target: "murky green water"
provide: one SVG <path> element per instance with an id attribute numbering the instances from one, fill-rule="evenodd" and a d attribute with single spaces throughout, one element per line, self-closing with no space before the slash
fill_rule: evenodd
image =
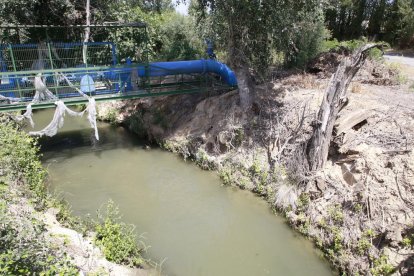
<path id="1" fill-rule="evenodd" d="M 106 124 L 100 124 L 101 141 L 96 144 L 91 142 L 91 133 L 85 119 L 67 117 L 65 126 L 58 136 L 42 140 L 44 163 L 48 168 L 53 187 L 57 190 L 63 192 L 64 196 L 72 206 L 75 214 L 83 216 L 90 214 L 94 216 L 101 205 L 112 199 L 118 204 L 126 222 L 135 224 L 139 233 L 146 233 L 146 244 L 151 246 L 148 252 L 149 257 L 158 261 L 165 259 L 162 271 L 169 275 L 332 275 L 332 272 L 324 261 L 319 258 L 309 242 L 300 237 L 288 228 L 280 217 L 273 215 L 269 210 L 268 205 L 251 193 L 228 187 L 223 187 L 215 173 L 206 172 L 172 154 L 156 149 L 146 150 L 125 129 L 112 127 Z M 52 118 L 52 113 L 43 111 L 34 115 L 40 129 Z"/>

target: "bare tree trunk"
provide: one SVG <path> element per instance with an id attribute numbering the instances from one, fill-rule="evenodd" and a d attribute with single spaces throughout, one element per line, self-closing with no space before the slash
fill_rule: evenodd
<path id="1" fill-rule="evenodd" d="M 238 87 L 241 107 L 246 111 L 250 108 L 251 108 L 253 100 L 254 94 L 254 85 L 250 75 L 249 70 L 247 66 L 243 66 L 236 70 L 236 74 L 238 83 Z"/>
<path id="2" fill-rule="evenodd" d="M 86 43 L 89 41 L 90 33 L 90 27 L 86 27 L 85 30 L 84 38 L 83 53 L 82 51 L 83 56 L 83 60 L 84 64 L 87 64 L 87 47 Z M 91 14 L 90 13 L 90 0 L 86 0 L 86 9 L 85 7 L 86 13 L 86 25 L 89 26 L 90 26 L 91 21 L 90 18 Z"/>
<path id="3" fill-rule="evenodd" d="M 347 90 L 350 83 L 363 64 L 367 57 L 367 51 L 381 45 L 373 44 L 368 44 L 358 49 L 353 55 L 352 55 L 343 59 L 336 72 L 332 77 L 320 108 L 317 120 L 314 126 L 313 134 L 308 144 L 307 153 L 311 171 L 315 171 L 323 168 L 327 160 L 334 126 L 336 120 L 339 112 L 348 103 L 348 92 Z"/>

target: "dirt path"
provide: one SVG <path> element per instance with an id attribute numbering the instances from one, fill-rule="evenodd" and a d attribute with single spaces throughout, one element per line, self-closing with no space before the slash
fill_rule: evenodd
<path id="1" fill-rule="evenodd" d="M 403 54 L 399 53 L 389 53 L 384 55 L 384 57 L 387 63 L 391 65 L 395 64 L 400 70 L 404 78 L 406 78 L 408 84 L 407 88 L 413 84 L 414 84 L 414 57 L 410 56 L 403 56 Z"/>
<path id="2" fill-rule="evenodd" d="M 414 57 L 410 57 L 402 56 L 395 54 L 385 54 L 384 57 L 388 62 L 397 63 L 404 65 L 406 65 L 414 68 Z"/>

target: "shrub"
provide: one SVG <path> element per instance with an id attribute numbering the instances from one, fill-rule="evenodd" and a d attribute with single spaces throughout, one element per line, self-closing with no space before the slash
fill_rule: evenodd
<path id="1" fill-rule="evenodd" d="M 96 225 L 96 233 L 95 242 L 102 250 L 107 260 L 120 264 L 134 267 L 138 267 L 143 264 L 143 260 L 141 256 L 141 250 L 137 243 L 137 238 L 132 225 L 128 225 L 120 221 L 119 211 L 112 200 L 110 200 L 106 207 L 106 211 L 103 216 L 100 212 L 98 216 L 101 222 Z"/>
<path id="2" fill-rule="evenodd" d="M 63 252 L 56 248 L 49 242 L 44 224 L 39 220 L 35 210 L 20 207 L 29 204 L 21 196 L 26 196 L 36 207 L 45 208 L 50 202 L 44 182 L 46 172 L 43 168 L 38 157 L 38 149 L 35 139 L 20 131 L 15 125 L 9 123 L 0 125 L 0 216 L 0 275 L 78 275 L 77 269 L 71 264 L 69 259 Z M 13 206 L 13 211 L 9 210 L 10 206 Z"/>
<path id="3" fill-rule="evenodd" d="M 195 156 L 195 163 L 200 167 L 205 170 L 212 170 L 216 168 L 216 164 L 214 163 L 213 158 L 209 156 L 205 150 L 201 148 L 198 148 L 198 149 Z"/>
<path id="4" fill-rule="evenodd" d="M 363 255 L 371 246 L 371 244 L 369 240 L 365 237 L 361 237 L 361 238 L 358 242 L 357 247 L 357 251 L 359 255 Z"/>
<path id="5" fill-rule="evenodd" d="M 195 31 L 195 23 L 193 18 L 183 16 L 174 12 L 168 12 L 163 14 L 159 31 L 159 40 L 160 50 L 157 57 L 158 59 L 167 61 L 174 60 L 186 60 L 199 59 L 204 53 L 204 47 L 203 43 Z"/>
<path id="6" fill-rule="evenodd" d="M 394 268 L 390 263 L 389 265 L 387 256 L 383 255 L 373 261 L 373 268 L 371 268 L 371 271 L 372 275 L 376 276 L 383 275 L 389 275 L 394 272 Z"/>
<path id="7" fill-rule="evenodd" d="M 230 166 L 225 166 L 221 168 L 220 168 L 219 172 L 219 176 L 222 181 L 224 185 L 231 185 L 232 183 L 232 171 Z"/>
<path id="8" fill-rule="evenodd" d="M 18 183 L 25 186 L 25 192 L 31 193 L 33 196 L 33 200 L 40 205 L 44 205 L 47 194 L 46 188 L 44 184 L 46 173 L 38 157 L 38 150 L 37 143 L 35 139 L 20 131 L 16 127 L 9 123 L 0 125 L 0 161 L 4 175 L 6 175 L 10 183 Z"/>
<path id="9" fill-rule="evenodd" d="M 287 59 L 288 65 L 299 67 L 304 67 L 308 62 L 310 60 L 315 57 L 321 52 L 323 51 L 323 42 L 328 36 L 328 32 L 324 26 L 323 22 L 321 20 L 317 20 L 314 22 L 301 22 L 299 27 L 295 33 L 294 31 L 293 39 L 296 50 L 292 53 L 288 51 L 287 55 Z"/>
<path id="10" fill-rule="evenodd" d="M 10 211 L 7 206 L 15 205 L 14 210 L 18 206 L 14 201 L 19 199 L 15 195 L 3 193 L 0 199 L 0 275 L 74 275 L 79 275 L 75 266 L 71 264 L 70 259 L 61 251 L 53 246 L 48 240 L 44 224 L 36 218 L 35 213 L 18 211 Z"/>
<path id="11" fill-rule="evenodd" d="M 338 51 L 342 48 L 352 52 L 353 51 L 354 51 L 365 44 L 369 43 L 369 41 L 365 39 L 355 40 L 347 40 L 339 42 L 336 38 L 332 40 L 328 40 L 324 41 L 321 48 L 323 53 L 324 52 L 333 51 Z M 381 60 L 383 56 L 383 52 L 379 49 L 378 48 L 374 48 L 370 50 L 369 51 L 369 58 L 373 59 L 374 60 Z M 385 45 L 385 47 L 389 47 L 389 44 L 381 41 L 377 43 Z"/>
<path id="12" fill-rule="evenodd" d="M 344 217 L 343 211 L 340 205 L 336 205 L 333 207 L 331 207 L 329 211 L 331 219 L 333 220 L 333 222 L 339 225 L 342 225 Z"/>

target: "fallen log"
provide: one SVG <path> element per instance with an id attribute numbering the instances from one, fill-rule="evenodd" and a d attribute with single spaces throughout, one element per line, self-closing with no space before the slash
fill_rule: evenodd
<path id="1" fill-rule="evenodd" d="M 335 124 L 336 128 L 336 135 L 338 135 L 342 133 L 346 133 L 349 130 L 353 128 L 357 125 L 366 120 L 373 114 L 373 110 L 358 110 L 356 111 L 351 113 L 340 117 Z"/>

